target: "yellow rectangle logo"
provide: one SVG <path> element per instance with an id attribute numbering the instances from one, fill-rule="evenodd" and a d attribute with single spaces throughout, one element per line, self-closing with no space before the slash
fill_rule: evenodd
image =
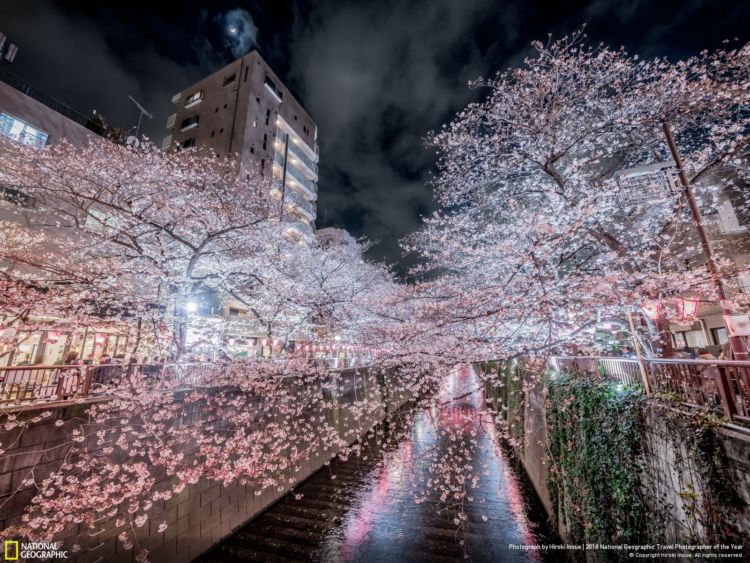
<path id="1" fill-rule="evenodd" d="M 19 558 L 19 541 L 6 540 L 4 543 L 4 557 L 6 561 L 17 561 Z"/>

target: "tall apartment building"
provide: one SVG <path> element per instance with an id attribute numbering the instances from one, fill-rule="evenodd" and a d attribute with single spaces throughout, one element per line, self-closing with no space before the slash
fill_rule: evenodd
<path id="1" fill-rule="evenodd" d="M 177 109 L 167 120 L 168 136 L 163 140 L 162 149 L 200 147 L 209 148 L 220 155 L 239 154 L 241 166 L 259 165 L 263 174 L 272 174 L 274 181 L 272 195 L 278 201 L 281 213 L 296 218 L 306 234 L 312 236 L 316 216 L 318 147 L 316 141 L 318 128 L 311 118 L 256 50 L 246 55 L 175 95 L 172 100 Z"/>

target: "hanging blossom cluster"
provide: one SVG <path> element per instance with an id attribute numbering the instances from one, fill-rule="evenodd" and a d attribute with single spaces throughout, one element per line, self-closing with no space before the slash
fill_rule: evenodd
<path id="1" fill-rule="evenodd" d="M 28 329 L 24 324 L 47 317 L 47 329 L 99 322 L 102 318 L 126 320 L 139 331 L 130 354 L 139 353 L 138 345 L 147 337 L 156 342 L 163 355 L 179 358 L 192 351 L 187 339 L 189 326 L 200 324 L 200 319 L 189 319 L 188 303 L 197 298 L 215 302 L 223 295 L 246 307 L 257 327 L 271 339 L 312 341 L 320 334 L 357 325 L 356 313 L 345 310 L 357 300 L 365 300 L 366 289 L 393 283 L 386 268 L 361 261 L 362 244 L 323 246 L 297 233 L 298 225 L 271 195 L 271 180 L 252 168 L 238 173 L 237 162 L 195 152 L 164 153 L 151 146 L 138 150 L 99 141 L 77 150 L 64 143 L 41 150 L 4 140 L 0 146 L 3 156 L 0 181 L 26 197 L 27 205 L 5 200 L 0 205 L 0 260 L 12 266 L 2 269 L 8 300 L 3 309 L 6 324 Z M 203 323 L 193 347 L 215 339 L 211 323 Z M 34 299 L 34 292 L 45 292 L 47 299 Z M 325 328 L 316 335 L 309 328 L 314 325 Z"/>
<path id="2" fill-rule="evenodd" d="M 469 106 L 430 138 L 438 152 L 440 172 L 434 184 L 443 209 L 425 220 L 422 230 L 407 238 L 406 248 L 422 253 L 426 262 L 415 273 L 442 272 L 437 281 L 422 285 L 425 299 L 431 299 L 435 314 L 434 333 L 455 336 L 467 344 L 469 356 L 479 350 L 479 359 L 508 357 L 547 350 L 571 341 L 602 317 L 624 317 L 624 312 L 687 294 L 712 303 L 717 301 L 679 183 L 669 186 L 667 174 L 676 174 L 663 130 L 666 122 L 672 129 L 689 178 L 696 191 L 709 229 L 717 230 L 715 211 L 721 200 L 730 197 L 737 212 L 747 212 L 747 172 L 750 117 L 748 113 L 750 48 L 705 53 L 684 61 L 644 60 L 623 50 L 590 45 L 582 32 L 553 42 L 533 44 L 534 53 L 520 66 L 471 84 L 487 93 L 486 99 Z M 638 183 L 626 181 L 633 170 L 656 169 L 663 164 L 665 172 L 651 173 L 658 188 L 646 194 Z M 722 277 L 730 281 L 746 272 L 719 252 Z M 744 296 L 734 291 L 735 306 L 742 306 Z"/>
<path id="3" fill-rule="evenodd" d="M 319 450 L 342 456 L 369 455 L 357 439 L 369 426 L 373 440 L 396 441 L 408 434 L 416 417 L 431 415 L 445 448 L 427 453 L 425 478 L 412 482 L 414 501 L 439 500 L 461 530 L 467 526 L 467 503 L 473 503 L 488 466 L 476 456 L 489 443 L 515 439 L 498 424 L 507 405 L 495 403 L 469 410 L 452 404 L 480 393 L 481 380 L 459 390 L 444 389 L 445 378 L 461 363 L 539 355 L 578 340 L 603 316 L 616 316 L 687 292 L 715 301 L 710 279 L 702 266 L 681 191 L 666 189 L 642 201 L 626 198 L 616 172 L 670 161 L 661 126 L 669 122 L 704 209 L 714 210 L 728 187 L 747 181 L 749 54 L 747 48 L 706 53 L 684 61 L 643 60 L 624 51 L 590 46 L 581 32 L 554 42 L 533 44 L 534 52 L 521 66 L 471 84 L 488 93 L 430 138 L 440 156 L 435 188 L 443 210 L 424 220 L 423 228 L 404 241 L 404 249 L 422 254 L 410 284 L 396 284 L 386 268 L 362 262 L 359 250 L 298 243 L 286 230 L 291 227 L 268 194 L 267 180 L 252 171 L 238 175 L 233 163 L 196 153 L 167 154 L 100 145 L 77 152 L 64 145 L 39 151 L 6 145 L 0 174 L 36 201 L 33 210 L 3 203 L 0 227 L 0 259 L 23 267 L 5 270 L 3 282 L 14 324 L 40 316 L 76 322 L 108 314 L 135 324 L 143 337 L 161 340 L 176 360 L 189 353 L 187 299 L 206 288 L 244 303 L 269 336 L 327 342 L 334 336 L 367 349 L 371 375 L 382 380 L 350 400 L 338 425 L 323 414 L 336 407 L 343 379 L 301 358 L 234 360 L 215 365 L 190 385 L 168 374 L 157 383 L 133 377 L 106 392 L 107 400 L 87 406 L 85 420 L 62 421 L 69 451 L 61 468 L 27 481 L 38 490 L 21 525 L 3 533 L 51 538 L 75 525 L 94 528 L 103 517 L 115 519 L 124 546 L 136 547 L 136 529 L 155 517 L 153 506 L 202 479 L 253 484 L 256 490 L 291 488 L 295 469 Z M 373 425 L 384 415 L 384 396 L 411 396 L 414 405 L 399 414 L 390 434 Z M 14 440 L 49 412 L 30 419 L 8 412 L 0 422 Z M 745 272 L 723 258 L 721 275 L 736 276 Z M 30 304 L 27 297 L 42 292 L 48 305 Z M 537 382 L 531 377 L 519 383 L 527 390 Z M 660 325 L 642 320 L 655 335 Z"/>

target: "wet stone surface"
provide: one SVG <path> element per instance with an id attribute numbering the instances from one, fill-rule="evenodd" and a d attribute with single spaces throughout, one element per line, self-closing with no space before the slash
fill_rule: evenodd
<path id="1" fill-rule="evenodd" d="M 403 439 L 385 448 L 377 448 L 375 439 L 366 440 L 362 455 L 343 461 L 337 458 L 298 487 L 295 492 L 303 497 L 298 499 L 289 494 L 208 553 L 202 560 L 208 562 L 253 561 L 393 561 L 438 562 L 475 561 L 540 561 L 540 552 L 509 549 L 509 544 L 559 543 L 550 533 L 545 514 L 523 473 L 499 446 L 492 430 L 480 425 L 482 404 L 480 393 L 476 391 L 445 406 L 418 412 Z M 468 520 L 458 527 L 455 520 L 459 507 L 448 507 L 440 501 L 438 488 L 424 485 L 430 477 L 430 461 L 442 458 L 450 444 L 447 436 L 453 430 L 469 441 L 473 429 L 479 444 L 472 451 L 472 457 L 461 464 L 483 469 L 484 474 L 462 505 Z M 440 397 L 458 397 L 478 387 L 476 377 L 470 370 L 453 373 L 443 384 Z M 423 502 L 415 503 L 415 491 L 428 492 Z"/>

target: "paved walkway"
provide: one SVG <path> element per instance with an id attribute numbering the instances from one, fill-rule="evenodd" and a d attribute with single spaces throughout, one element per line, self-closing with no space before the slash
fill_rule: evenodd
<path id="1" fill-rule="evenodd" d="M 508 549 L 509 544 L 535 544 L 553 540 L 548 535 L 546 517 L 526 482 L 508 460 L 506 454 L 497 444 L 491 428 L 483 432 L 478 422 L 483 411 L 480 394 L 477 390 L 458 400 L 418 413 L 407 438 L 385 451 L 376 451 L 369 442 L 366 454 L 343 462 L 337 459 L 309 479 L 296 490 L 301 499 L 288 495 L 209 553 L 204 560 L 212 562 L 257 561 L 389 561 L 393 562 L 520 561 L 539 561 L 539 553 Z M 436 480 L 435 468 L 449 448 L 463 440 L 468 443 L 474 435 L 478 442 L 460 466 L 473 466 L 472 474 L 485 472 L 462 506 L 468 520 L 459 530 L 456 524 L 457 508 L 447 509 L 439 502 L 441 479 L 436 487 L 424 488 L 428 479 Z M 455 372 L 444 381 L 440 393 L 441 401 L 460 396 L 478 387 L 475 373 L 468 369 Z M 430 491 L 422 503 L 414 502 L 415 491 Z M 463 475 L 465 471 L 456 471 L 455 476 Z"/>

